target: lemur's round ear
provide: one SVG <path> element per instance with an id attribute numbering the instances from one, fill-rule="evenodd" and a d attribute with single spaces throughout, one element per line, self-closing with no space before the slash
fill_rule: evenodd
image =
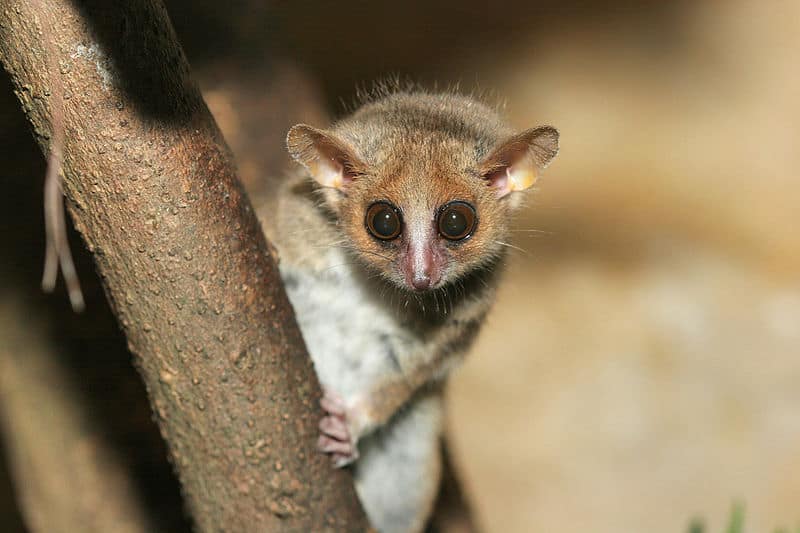
<path id="1" fill-rule="evenodd" d="M 511 192 L 525 190 L 532 186 L 536 181 L 541 170 L 547 167 L 559 151 L 559 132 L 551 126 L 541 126 L 515 134 L 499 143 L 483 161 L 480 166 L 481 175 L 488 183 L 492 187 L 496 189 L 498 197 L 505 196 Z"/>
<path id="2" fill-rule="evenodd" d="M 307 168 L 313 178 L 322 186 L 331 187 L 342 190 L 357 176 L 365 172 L 365 164 L 355 155 L 355 151 L 344 141 L 329 132 L 301 124 L 293 127 L 289 131 L 287 137 L 287 148 L 293 159 Z"/>

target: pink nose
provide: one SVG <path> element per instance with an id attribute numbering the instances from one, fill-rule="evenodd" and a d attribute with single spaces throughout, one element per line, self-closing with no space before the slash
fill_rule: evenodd
<path id="1" fill-rule="evenodd" d="M 430 276 L 426 273 L 417 273 L 412 281 L 412 286 L 417 290 L 421 291 L 429 289 L 431 285 L 431 281 Z"/>
<path id="2" fill-rule="evenodd" d="M 422 291 L 430 289 L 435 283 L 436 268 L 434 254 L 429 244 L 426 243 L 419 247 L 409 245 L 402 266 L 407 283 L 415 290 Z"/>

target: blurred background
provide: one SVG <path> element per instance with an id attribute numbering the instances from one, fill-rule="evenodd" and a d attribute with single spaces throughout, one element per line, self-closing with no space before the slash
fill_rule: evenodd
<path id="1" fill-rule="evenodd" d="M 560 128 L 563 148 L 514 226 L 514 253 L 495 308 L 475 349 L 450 386 L 450 426 L 456 461 L 483 527 L 489 532 L 681 532 L 698 516 L 710 531 L 723 531 L 734 501 L 745 505 L 748 532 L 800 527 L 800 150 L 800 68 L 800 4 L 794 1 L 614 1 L 580 2 L 437 0 L 407 3 L 237 0 L 226 2 L 165 2 L 209 104 L 237 156 L 242 177 L 255 197 L 264 193 L 264 172 L 280 172 L 287 164 L 281 141 L 290 124 L 303 121 L 322 126 L 351 107 L 356 88 L 392 74 L 437 87 L 453 87 L 503 105 L 509 121 L 519 129 L 546 123 Z M 37 291 L 44 244 L 40 205 L 43 163 L 5 78 L 0 86 L 0 173 L 7 192 L 0 200 L 0 357 L 11 358 L 34 348 L 24 332 L 33 322 L 48 334 L 36 341 L 65 354 L 68 383 L 87 404 L 123 392 L 130 425 L 107 407 L 90 411 L 98 439 L 112 442 L 138 479 L 134 492 L 161 486 L 152 505 L 175 506 L 178 495 L 148 416 L 145 396 L 93 278 L 90 258 L 79 254 L 91 312 L 107 318 L 72 317 L 63 292 L 46 298 Z M 7 468 L 0 468 L 0 517 L 19 528 Z M 20 446 L 6 434 L 8 456 L 20 458 Z M 187 526 L 165 519 L 158 527 L 170 532 Z M 89 363 L 86 354 L 95 352 L 104 364 Z"/>

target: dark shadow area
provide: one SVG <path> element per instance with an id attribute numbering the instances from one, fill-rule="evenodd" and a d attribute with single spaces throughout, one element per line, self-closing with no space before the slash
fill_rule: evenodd
<path id="1" fill-rule="evenodd" d="M 107 61 L 105 67 L 111 74 L 112 78 L 129 97 L 141 114 L 162 121 L 185 123 L 193 116 L 200 102 L 199 93 L 191 90 L 192 81 L 188 71 L 176 71 L 175 65 L 180 63 L 181 49 L 172 45 L 171 32 L 167 24 L 167 17 L 154 16 L 145 6 L 158 5 L 154 2 L 137 1 L 127 2 L 109 2 L 102 0 L 76 2 L 82 18 L 87 21 L 91 32 L 97 41 L 102 52 L 95 52 L 97 62 Z"/>
<path id="2" fill-rule="evenodd" d="M 317 81 L 331 110 L 341 114 L 353 102 L 356 88 L 371 86 L 373 81 L 395 76 L 421 82 L 429 86 L 450 81 L 454 75 L 469 89 L 476 84 L 490 85 L 491 80 L 478 79 L 477 69 L 470 68 L 469 58 L 506 54 L 518 43 L 534 44 L 530 54 L 546 57 L 549 52 L 564 45 L 564 39 L 588 29 L 600 32 L 636 35 L 655 54 L 679 41 L 680 19 L 684 2 L 671 2 L 619 0 L 587 1 L 504 0 L 500 2 L 487 2 L 450 0 L 414 1 L 401 4 L 380 2 L 330 2 L 323 0 L 308 0 L 293 2 L 264 2 L 257 0 L 236 0 L 232 2 L 165 0 L 171 19 L 194 70 L 223 60 L 245 75 L 254 69 L 268 75 L 276 58 L 287 58 L 301 66 Z M 529 64 L 531 57 L 519 57 L 521 68 Z M 453 71 L 453 58 L 460 60 L 457 72 Z"/>
<path id="3" fill-rule="evenodd" d="M 564 39 L 588 28 L 608 29 L 613 26 L 615 32 L 645 33 L 653 47 L 661 47 L 673 41 L 669 36 L 677 30 L 681 2 L 610 0 L 591 2 L 576 0 L 557 2 L 541 0 L 506 0 L 491 2 L 449 0 L 415 1 L 400 4 L 381 2 L 327 2 L 323 0 L 284 2 L 272 12 L 277 20 L 271 24 L 279 33 L 282 50 L 314 74 L 321 84 L 330 105 L 340 113 L 344 104 L 351 104 L 355 87 L 369 87 L 373 80 L 395 75 L 430 85 L 448 83 L 454 76 L 469 91 L 476 84 L 492 89 L 492 80 L 478 79 L 478 68 L 471 65 L 471 58 L 490 58 L 509 53 L 519 42 L 528 46 L 519 56 L 520 68 L 525 68 L 533 56 L 547 57 L 549 52 L 564 45 Z"/>
<path id="4" fill-rule="evenodd" d="M 14 497 L 13 486 L 6 460 L 4 445 L 2 434 L 0 434 L 0 529 L 5 532 L 10 533 L 26 533 L 27 529 L 25 527 Z"/>

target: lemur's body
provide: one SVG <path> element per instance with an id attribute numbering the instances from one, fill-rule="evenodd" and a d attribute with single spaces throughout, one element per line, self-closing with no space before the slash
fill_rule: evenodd
<path id="1" fill-rule="evenodd" d="M 493 111 L 471 99 L 450 94 L 397 93 L 369 103 L 327 132 L 304 126 L 293 127 L 288 139 L 291 153 L 308 171 L 285 181 L 272 211 L 263 216 L 268 236 L 279 250 L 281 273 L 326 396 L 322 403 L 328 415 L 321 422 L 320 450 L 331 454 L 337 466 L 354 463 L 357 490 L 370 520 L 383 533 L 421 531 L 429 514 L 440 479 L 439 442 L 442 424 L 442 381 L 472 342 L 493 299 L 509 214 L 517 202 L 512 192 L 533 184 L 536 169 L 546 166 L 557 150 L 557 133 L 548 127 L 512 136 Z"/>

